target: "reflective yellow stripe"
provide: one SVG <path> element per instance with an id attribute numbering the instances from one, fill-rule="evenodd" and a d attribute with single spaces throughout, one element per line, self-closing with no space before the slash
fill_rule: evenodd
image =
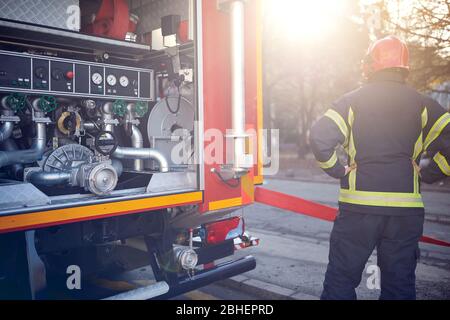
<path id="1" fill-rule="evenodd" d="M 428 134 L 426 138 L 425 137 L 424 150 L 426 151 L 431 143 L 438 138 L 441 133 L 444 129 L 450 122 L 450 113 L 446 113 L 440 117 L 435 123 Z"/>
<path id="2" fill-rule="evenodd" d="M 356 191 L 341 189 L 340 194 L 339 201 L 345 203 L 370 206 L 395 207 L 399 207 L 422 208 L 424 207 L 422 199 L 420 194 L 410 193 L 392 193 L 378 192 Z"/>
<path id="3" fill-rule="evenodd" d="M 172 207 L 189 204 L 200 203 L 203 199 L 203 192 L 194 192 L 164 196 L 148 197 L 148 198 L 124 201 L 117 201 L 101 204 L 82 206 L 76 206 L 68 208 L 6 216 L 0 216 L 0 233 L 15 230 L 20 230 L 43 225 L 52 225 L 68 223 L 77 221 L 104 218 L 119 215 L 149 211 L 153 209 Z"/>
<path id="4" fill-rule="evenodd" d="M 415 167 L 413 167 L 414 172 L 413 170 L 414 187 L 414 192 L 415 194 L 419 194 L 420 192 L 419 174 L 419 173 Z"/>
<path id="5" fill-rule="evenodd" d="M 353 134 L 354 114 L 354 113 L 351 107 L 349 108 L 348 121 L 348 122 L 350 126 L 350 136 L 348 148 L 348 153 L 350 158 L 350 162 L 349 165 L 354 165 L 355 163 L 356 151 Z M 356 168 L 349 173 L 349 186 L 350 190 L 355 190 L 356 188 L 356 176 L 357 168 Z"/>
<path id="6" fill-rule="evenodd" d="M 434 156 L 434 158 L 433 159 L 440 169 L 446 176 L 450 176 L 450 166 L 445 157 L 439 152 Z"/>
<path id="7" fill-rule="evenodd" d="M 417 141 L 416 142 L 414 149 L 414 151 L 412 159 L 416 160 L 421 154 L 423 151 L 423 133 L 422 131 Z"/>
<path id="8" fill-rule="evenodd" d="M 415 160 L 420 156 L 423 151 L 423 130 L 426 126 L 428 121 L 428 112 L 426 106 L 423 111 L 421 116 L 422 122 L 422 130 L 420 135 L 417 141 L 416 142 L 414 150 L 413 159 Z"/>
<path id="9" fill-rule="evenodd" d="M 344 119 L 343 119 L 339 113 L 331 109 L 330 109 L 323 115 L 329 118 L 336 123 L 336 124 L 340 130 L 344 137 L 344 144 L 342 145 L 346 146 L 348 142 L 348 129 Z"/>
<path id="10" fill-rule="evenodd" d="M 428 122 L 428 112 L 427 107 L 425 107 L 423 112 L 422 113 L 421 117 L 422 121 L 422 128 L 423 130 L 426 126 Z"/>
<path id="11" fill-rule="evenodd" d="M 428 112 L 427 107 L 425 107 L 421 115 L 422 128 L 421 133 L 418 139 L 415 144 L 414 149 L 412 160 L 415 161 L 419 158 L 423 151 L 423 130 L 426 126 L 428 122 Z M 414 166 L 413 165 L 414 174 L 413 172 L 414 186 L 414 193 L 418 193 L 420 192 L 419 173 L 416 167 Z"/>
<path id="12" fill-rule="evenodd" d="M 325 169 L 329 169 L 333 167 L 334 167 L 338 160 L 337 154 L 336 151 L 335 151 L 329 160 L 325 162 L 322 162 L 318 161 L 320 168 Z"/>
<path id="13" fill-rule="evenodd" d="M 229 208 L 239 206 L 241 206 L 243 203 L 242 197 L 236 197 L 238 198 L 233 198 L 222 200 L 211 202 L 209 204 L 209 210 L 212 211 Z"/>

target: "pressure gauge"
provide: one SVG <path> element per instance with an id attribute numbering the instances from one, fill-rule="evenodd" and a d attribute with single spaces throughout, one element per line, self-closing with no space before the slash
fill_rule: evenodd
<path id="1" fill-rule="evenodd" d="M 121 76 L 119 80 L 120 81 L 120 85 L 123 87 L 128 87 L 129 83 L 129 80 L 127 76 Z"/>
<path id="2" fill-rule="evenodd" d="M 91 78 L 92 82 L 96 85 L 100 85 L 103 81 L 103 77 L 100 73 L 96 72 L 97 73 L 93 73 Z"/>
<path id="3" fill-rule="evenodd" d="M 112 75 L 108 75 L 107 78 L 107 82 L 109 86 L 115 86 L 117 84 L 117 80 L 116 76 L 115 76 L 111 74 Z"/>

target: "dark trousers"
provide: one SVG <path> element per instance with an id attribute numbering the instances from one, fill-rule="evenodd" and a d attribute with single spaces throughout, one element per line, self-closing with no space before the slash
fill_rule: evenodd
<path id="1" fill-rule="evenodd" d="M 360 283 L 367 262 L 374 249 L 377 248 L 377 262 L 381 272 L 381 292 L 380 299 L 387 300 L 408 300 L 416 298 L 415 277 L 415 271 L 420 254 L 418 244 L 423 231 L 424 215 L 398 216 L 392 216 L 357 213 L 341 210 L 334 224 L 330 240 L 329 262 L 324 281 L 324 288 L 321 299 L 351 300 L 356 299 L 355 289 Z"/>

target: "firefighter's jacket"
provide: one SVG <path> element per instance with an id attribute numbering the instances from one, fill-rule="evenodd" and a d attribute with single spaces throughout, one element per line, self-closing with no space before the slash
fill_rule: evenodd
<path id="1" fill-rule="evenodd" d="M 404 83 L 400 75 L 395 73 L 381 73 L 379 76 L 358 89 L 345 95 L 334 103 L 321 119 L 314 124 L 310 138 L 312 149 L 320 167 L 333 178 L 340 178 L 341 182 L 339 201 L 340 208 L 357 212 L 381 214 L 399 215 L 423 212 L 423 204 L 420 189 L 420 181 L 431 183 L 450 175 L 450 114 L 434 100 L 419 93 Z M 348 164 L 356 168 L 345 176 L 345 167 L 338 158 L 337 147 L 343 145 L 348 158 Z M 420 157 L 425 153 L 432 159 L 430 165 L 421 171 L 419 165 Z"/>

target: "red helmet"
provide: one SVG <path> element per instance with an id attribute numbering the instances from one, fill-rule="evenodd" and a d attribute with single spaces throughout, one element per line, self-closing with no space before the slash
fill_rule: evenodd
<path id="1" fill-rule="evenodd" d="M 394 36 L 388 36 L 379 40 L 378 40 L 370 46 L 366 58 L 363 63 L 363 71 L 365 76 L 367 77 L 379 71 L 392 68 L 398 68 L 409 71 L 409 51 L 405 42 Z"/>

